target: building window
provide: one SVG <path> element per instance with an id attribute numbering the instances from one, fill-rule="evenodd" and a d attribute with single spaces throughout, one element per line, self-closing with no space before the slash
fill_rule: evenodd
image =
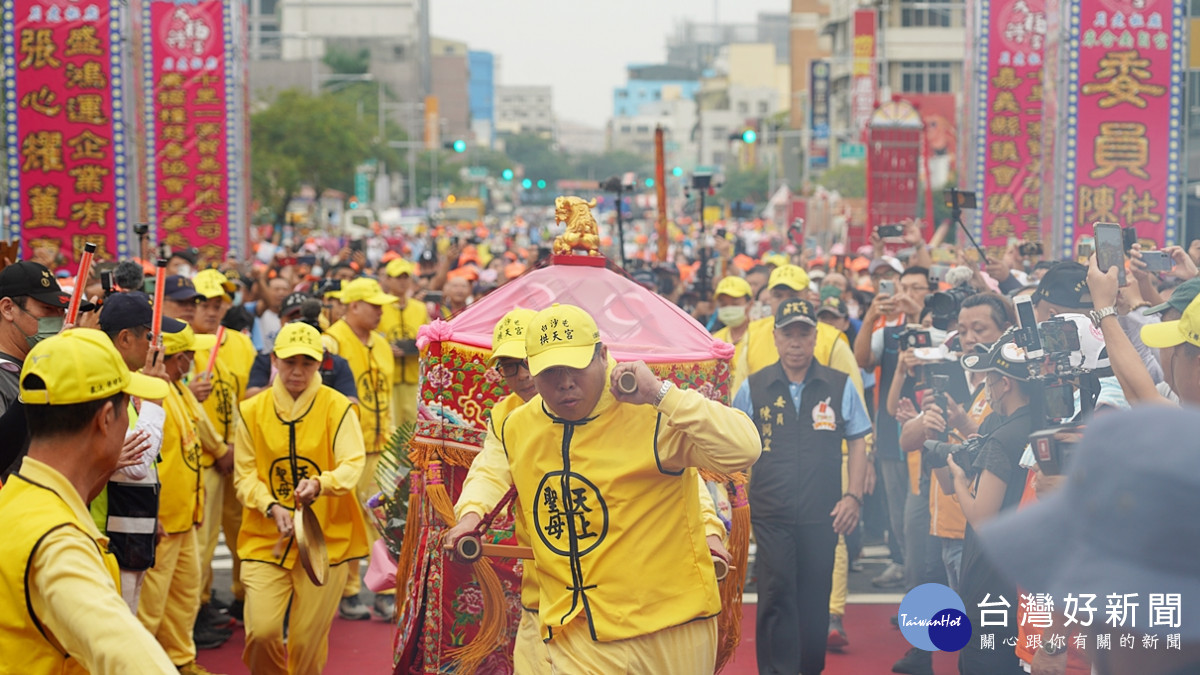
<path id="1" fill-rule="evenodd" d="M 952 62 L 944 61 L 900 61 L 901 92 L 910 93 L 951 93 L 951 75 L 953 68 Z"/>
<path id="2" fill-rule="evenodd" d="M 638 125 L 636 131 L 640 134 L 644 134 L 649 133 L 650 130 L 648 125 Z"/>
<path id="3" fill-rule="evenodd" d="M 901 0 L 901 27 L 951 27 L 951 15 L 955 6 L 961 6 L 956 3 L 942 2 L 931 2 L 927 0 Z"/>
<path id="4" fill-rule="evenodd" d="M 631 132 L 631 128 L 633 128 L 629 125 L 622 125 L 620 128 L 620 132 L 624 134 L 628 134 Z"/>
<path id="5" fill-rule="evenodd" d="M 761 116 L 768 114 L 768 103 L 765 101 L 760 101 L 758 104 L 758 114 Z"/>
<path id="6" fill-rule="evenodd" d="M 743 115 L 748 114 L 749 110 L 748 102 L 744 101 L 739 101 L 737 104 L 737 113 Z"/>
<path id="7" fill-rule="evenodd" d="M 712 140 L 718 141 L 722 141 L 727 140 L 728 133 L 728 129 L 724 127 L 713 127 L 711 132 L 712 134 Z"/>

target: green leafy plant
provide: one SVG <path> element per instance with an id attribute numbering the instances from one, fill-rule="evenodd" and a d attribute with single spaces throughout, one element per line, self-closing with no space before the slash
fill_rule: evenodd
<path id="1" fill-rule="evenodd" d="M 384 490 L 367 501 L 374 523 L 393 556 L 398 556 L 401 549 L 408 517 L 410 486 L 408 478 L 414 466 L 408 457 L 409 445 L 415 430 L 415 425 L 407 423 L 398 427 L 390 438 L 387 445 L 380 455 L 375 474 L 376 483 Z"/>

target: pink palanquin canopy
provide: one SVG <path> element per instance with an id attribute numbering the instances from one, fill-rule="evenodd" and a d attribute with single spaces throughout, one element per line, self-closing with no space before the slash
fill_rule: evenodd
<path id="1" fill-rule="evenodd" d="M 574 260 L 575 256 L 555 256 L 554 264 L 529 272 L 496 290 L 452 319 L 454 342 L 490 350 L 493 329 L 505 313 L 518 306 L 538 311 L 555 303 L 576 305 L 589 312 L 597 323 L 603 341 L 617 361 L 642 360 L 648 363 L 678 363 L 732 358 L 733 347 L 711 336 L 702 325 L 674 304 L 615 271 L 594 266 L 596 258 Z"/>

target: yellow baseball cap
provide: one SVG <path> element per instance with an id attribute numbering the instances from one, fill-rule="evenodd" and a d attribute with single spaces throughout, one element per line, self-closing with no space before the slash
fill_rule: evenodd
<path id="1" fill-rule="evenodd" d="M 494 365 L 499 358 L 526 359 L 526 333 L 532 319 L 536 313 L 531 309 L 517 308 L 507 313 L 495 326 L 492 341 L 493 351 L 488 360 L 488 366 Z"/>
<path id="2" fill-rule="evenodd" d="M 198 272 L 192 281 L 196 291 L 207 299 L 227 296 L 231 297 L 236 290 L 236 285 L 229 281 L 227 277 L 216 269 L 207 269 Z"/>
<path id="3" fill-rule="evenodd" d="M 192 328 L 187 322 L 179 321 L 182 325 L 181 329 L 173 332 L 169 331 L 170 326 L 164 322 L 163 339 L 164 352 L 168 356 L 187 351 L 194 351 L 211 349 L 216 343 L 216 336 L 212 334 L 196 334 Z"/>
<path id="4" fill-rule="evenodd" d="M 153 400 L 163 399 L 168 393 L 167 383 L 163 380 L 130 371 L 109 337 L 99 330 L 77 327 L 48 338 L 34 346 L 25 359 L 20 376 L 19 392 L 21 401 L 27 405 L 70 405 L 103 399 L 122 392 L 144 399 Z M 40 382 L 29 380 L 30 376 L 40 377 Z"/>
<path id="5" fill-rule="evenodd" d="M 727 276 L 719 282 L 714 293 L 714 298 L 721 295 L 726 295 L 733 298 L 749 297 L 753 295 L 753 290 L 749 283 L 743 278 L 734 276 Z"/>
<path id="6" fill-rule="evenodd" d="M 768 281 L 767 288 L 770 289 L 776 286 L 781 285 L 785 286 L 797 291 L 803 291 L 809 287 L 810 281 L 807 273 L 800 267 L 796 265 L 786 264 L 778 267 L 771 273 Z"/>
<path id="7" fill-rule="evenodd" d="M 1186 342 L 1196 346 L 1200 346 L 1200 296 L 1190 302 L 1183 312 L 1179 320 L 1144 325 L 1141 330 L 1141 340 L 1147 346 L 1153 348 L 1163 348 L 1176 346 Z"/>
<path id="8" fill-rule="evenodd" d="M 321 361 L 325 355 L 320 332 L 315 328 L 302 322 L 297 321 L 285 325 L 276 336 L 273 348 L 274 355 L 281 359 L 285 359 L 298 355 L 307 356 L 317 361 Z"/>
<path id="9" fill-rule="evenodd" d="M 415 268 L 412 262 L 402 258 L 397 258 L 388 262 L 385 268 L 386 275 L 393 277 L 398 277 L 402 275 L 407 275 L 412 276 Z"/>
<path id="10" fill-rule="evenodd" d="M 790 264 L 790 259 L 786 255 L 778 253 L 770 253 L 762 256 L 761 261 L 763 265 L 773 265 L 777 267 L 785 266 Z"/>
<path id="11" fill-rule="evenodd" d="M 526 333 L 526 353 L 531 375 L 535 376 L 549 368 L 561 366 L 576 369 L 583 369 L 592 361 L 596 346 L 600 341 L 600 335 L 595 322 L 587 312 L 575 305 L 555 304 L 531 317 L 529 329 Z"/>
<path id="12" fill-rule="evenodd" d="M 388 305 L 399 301 L 399 297 L 384 293 L 377 280 L 361 277 L 348 282 L 343 282 L 339 299 L 346 304 L 358 301 L 364 301 L 379 306 Z"/>

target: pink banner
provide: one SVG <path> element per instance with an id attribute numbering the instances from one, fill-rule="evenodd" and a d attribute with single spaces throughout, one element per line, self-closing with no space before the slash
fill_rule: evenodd
<path id="1" fill-rule="evenodd" d="M 984 39 L 980 41 L 979 62 L 987 65 L 986 80 L 982 85 L 976 125 L 978 142 L 977 181 L 982 221 L 981 243 L 990 254 L 1002 253 L 1012 237 L 1041 242 L 1040 216 L 1042 200 L 1042 142 L 1043 58 L 1046 34 L 1045 0 L 1000 0 L 984 4 L 982 11 Z"/>
<path id="2" fill-rule="evenodd" d="M 173 248 L 198 247 L 202 258 L 212 262 L 223 261 L 230 244 L 228 223 L 237 216 L 229 179 L 233 170 L 229 144 L 232 100 L 229 72 L 232 45 L 226 3 L 219 0 L 150 0 L 146 5 L 147 54 L 145 68 L 146 90 L 153 101 L 147 101 L 147 140 L 153 150 L 148 169 L 150 219 L 158 226 L 157 238 Z"/>
<path id="3" fill-rule="evenodd" d="M 4 51 L 9 55 L 5 78 L 7 107 L 6 124 L 11 235 L 22 239 L 22 256 L 52 267 L 73 270 L 85 243 L 95 243 L 98 262 L 126 255 L 126 184 L 120 76 L 113 76 L 113 68 L 121 63 L 119 0 L 83 2 L 68 0 L 11 0 L 4 5 Z"/>
<path id="4" fill-rule="evenodd" d="M 866 126 L 875 108 L 877 96 L 877 84 L 876 61 L 877 48 L 876 25 L 876 11 L 872 9 L 860 9 L 855 11 L 852 74 L 851 109 L 851 124 L 852 138 L 856 139 L 865 134 Z"/>
<path id="5" fill-rule="evenodd" d="M 1071 4 L 1073 25 L 1078 26 L 1079 39 L 1072 42 L 1068 59 L 1069 96 L 1077 111 L 1068 111 L 1066 240 L 1072 242 L 1079 236 L 1092 234 L 1093 222 L 1113 222 L 1136 228 L 1139 236 L 1162 245 L 1177 242 L 1180 126 L 1179 102 L 1183 47 L 1183 3 L 1160 0 L 1076 0 Z"/>

